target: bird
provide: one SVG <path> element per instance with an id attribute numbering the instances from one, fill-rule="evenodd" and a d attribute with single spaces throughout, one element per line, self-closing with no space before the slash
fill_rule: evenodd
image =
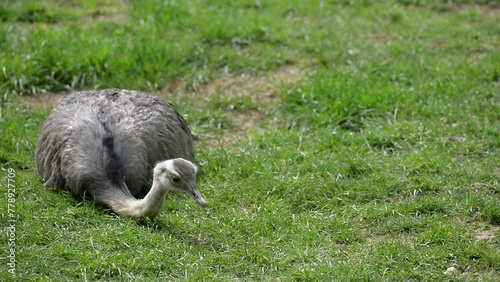
<path id="1" fill-rule="evenodd" d="M 35 152 L 35 162 L 37 170 L 46 188 L 56 188 L 70 191 L 73 197 L 77 199 L 89 198 L 107 207 L 120 216 L 135 218 L 155 218 L 161 211 L 168 192 L 184 192 L 203 208 L 208 204 L 198 189 L 196 179 L 198 168 L 195 164 L 195 149 L 191 132 L 185 120 L 172 104 L 152 95 L 139 91 L 115 89 L 75 91 L 62 99 L 45 121 L 40 132 Z"/>

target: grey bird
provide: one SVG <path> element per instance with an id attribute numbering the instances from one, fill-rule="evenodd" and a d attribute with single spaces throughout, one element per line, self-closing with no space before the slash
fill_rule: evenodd
<path id="1" fill-rule="evenodd" d="M 197 167 L 194 163 L 195 155 L 194 144 L 191 133 L 184 119 L 173 106 L 158 97 L 135 91 L 112 89 L 98 91 L 88 91 L 76 92 L 65 97 L 55 108 L 44 124 L 38 140 L 35 155 L 37 170 L 47 188 L 54 187 L 69 190 L 75 198 L 90 197 L 109 208 L 119 215 L 137 218 L 153 218 L 160 214 L 168 191 L 179 191 L 187 194 L 203 208 L 208 205 L 198 189 L 196 181 Z"/>

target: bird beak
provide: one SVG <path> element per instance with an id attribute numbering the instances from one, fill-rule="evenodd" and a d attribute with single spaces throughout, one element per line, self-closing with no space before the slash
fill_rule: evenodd
<path id="1" fill-rule="evenodd" d="M 189 191 L 186 191 L 189 196 L 202 207 L 205 208 L 208 206 L 208 205 L 204 198 L 199 191 L 196 186 L 190 188 Z"/>

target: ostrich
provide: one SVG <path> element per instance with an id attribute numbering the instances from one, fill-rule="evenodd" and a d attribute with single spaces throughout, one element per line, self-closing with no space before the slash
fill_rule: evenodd
<path id="1" fill-rule="evenodd" d="M 36 165 L 39 174 L 43 179 L 45 187 L 67 188 L 75 198 L 92 197 L 97 202 L 106 206 L 119 215 L 135 218 L 155 218 L 163 207 L 166 194 L 170 191 L 179 191 L 187 194 L 202 207 L 206 207 L 207 203 L 197 188 L 196 179 L 197 167 L 193 164 L 195 152 L 191 133 L 185 121 L 172 105 L 156 97 L 140 92 L 124 90 L 110 89 L 99 91 L 88 91 L 76 92 L 64 98 L 56 107 L 44 124 L 39 137 L 35 154 Z"/>

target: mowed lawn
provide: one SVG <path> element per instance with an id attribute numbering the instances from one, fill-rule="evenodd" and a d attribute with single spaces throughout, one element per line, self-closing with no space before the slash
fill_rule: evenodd
<path id="1" fill-rule="evenodd" d="M 0 281 L 500 281 L 500 5 L 495 1 L 384 1 L 254 0 L 216 1 L 194 0 L 177 1 L 47 0 L 5 0 L 0 5 L 0 182 L 0 266 Z M 90 201 L 77 201 L 66 193 L 44 189 L 35 169 L 34 152 L 39 131 L 57 100 L 73 90 L 112 88 L 143 90 L 170 100 L 185 117 L 196 139 L 199 188 L 210 205 L 204 210 L 183 195 L 170 195 L 161 214 L 154 220 L 139 222 L 117 216 Z"/>

